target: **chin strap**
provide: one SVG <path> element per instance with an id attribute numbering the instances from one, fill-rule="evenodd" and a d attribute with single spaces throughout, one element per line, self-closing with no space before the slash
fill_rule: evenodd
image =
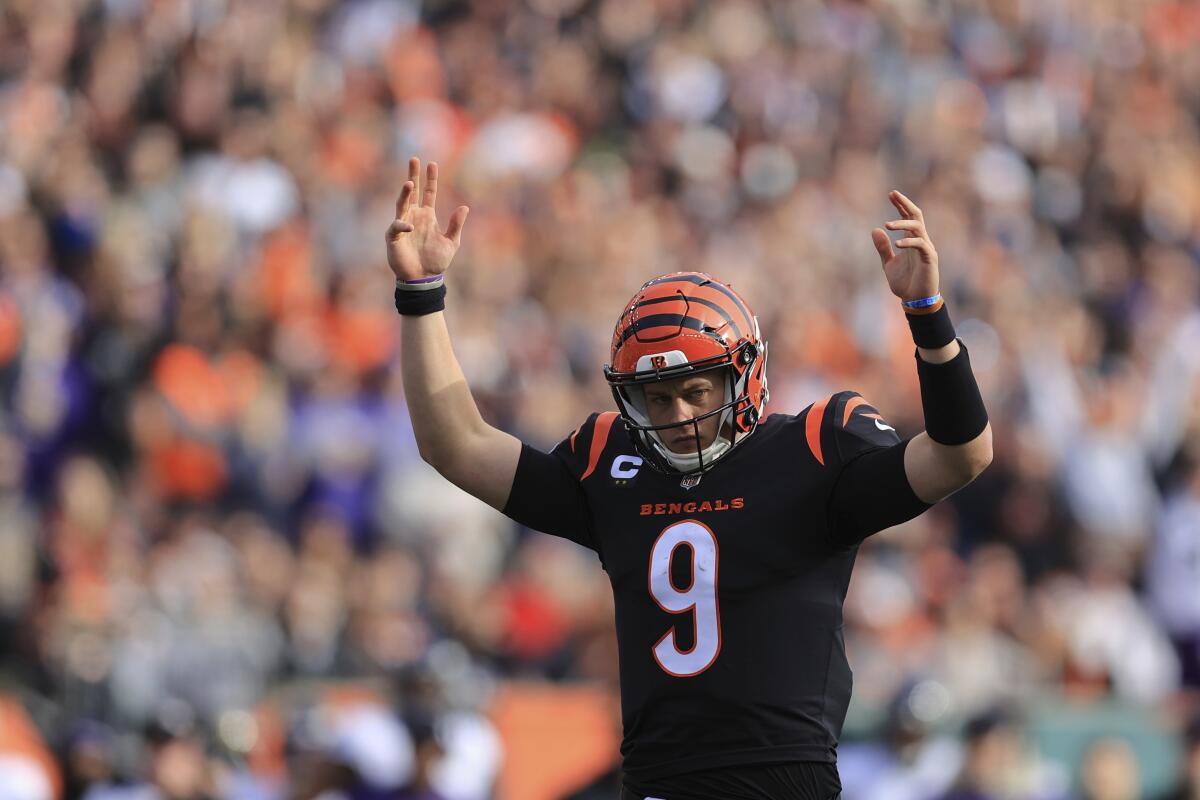
<path id="1" fill-rule="evenodd" d="M 689 472 L 700 468 L 702 458 L 704 464 L 711 465 L 713 461 L 724 455 L 732 446 L 730 440 L 723 436 L 719 436 L 707 447 L 699 453 L 682 454 L 674 452 L 665 447 L 659 439 L 656 432 L 650 433 L 655 439 L 661 453 L 672 466 L 681 472 Z"/>

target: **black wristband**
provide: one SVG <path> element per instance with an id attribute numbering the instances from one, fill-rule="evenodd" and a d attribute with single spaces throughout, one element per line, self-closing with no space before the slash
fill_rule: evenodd
<path id="1" fill-rule="evenodd" d="M 433 289 L 423 290 L 407 290 L 399 288 L 395 289 L 395 302 L 397 310 L 401 315 L 419 316 L 444 310 L 445 306 L 446 286 L 442 284 Z"/>
<path id="2" fill-rule="evenodd" d="M 960 352 L 951 360 L 940 364 L 927 363 L 915 352 L 926 431 L 932 440 L 944 445 L 962 445 L 976 438 L 988 424 L 988 416 L 970 364 L 968 350 L 959 339 Z"/>
<path id="3" fill-rule="evenodd" d="M 930 313 L 914 313 L 906 312 L 906 316 L 914 341 L 918 347 L 929 349 L 936 349 L 951 343 L 955 338 L 955 331 L 945 303 L 942 303 L 936 312 Z"/>

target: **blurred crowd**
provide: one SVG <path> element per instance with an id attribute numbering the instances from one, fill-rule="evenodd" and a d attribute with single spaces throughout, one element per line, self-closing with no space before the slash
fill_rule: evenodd
<path id="1" fill-rule="evenodd" d="M 895 216 L 885 193 L 897 187 L 921 205 L 941 260 L 943 291 L 977 373 L 995 432 L 995 462 L 949 502 L 863 546 L 846 606 L 847 645 L 857 684 L 841 760 L 847 800 L 966 798 L 1200 799 L 1200 333 L 1200 4 L 1171 0 L 2 0 L 0 21 L 0 799 L 386 798 L 484 800 L 504 770 L 504 741 L 487 713 L 495 687 L 512 680 L 616 681 L 609 586 L 592 553 L 519 528 L 444 482 L 416 454 L 397 369 L 398 329 L 382 242 L 410 154 L 440 162 L 442 215 L 461 202 L 473 209 L 449 280 L 448 317 L 457 352 L 486 419 L 545 448 L 613 402 L 601 375 L 616 314 L 644 279 L 678 269 L 708 271 L 733 284 L 754 306 L 770 346 L 771 412 L 792 413 L 839 389 L 858 389 L 906 437 L 923 428 L 911 337 L 880 273 L 869 230 Z"/>

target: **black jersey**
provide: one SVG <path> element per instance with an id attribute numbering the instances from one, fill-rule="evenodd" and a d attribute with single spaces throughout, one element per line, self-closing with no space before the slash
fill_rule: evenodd
<path id="1" fill-rule="evenodd" d="M 912 492 L 904 473 L 903 454 L 906 444 L 856 392 L 841 392 L 795 415 L 770 415 L 749 438 L 688 489 L 689 480 L 656 472 L 641 462 L 615 411 L 594 415 L 549 454 L 524 446 L 505 513 L 528 527 L 573 540 L 597 552 L 614 590 L 624 729 L 622 749 L 626 774 L 641 781 L 729 765 L 799 761 L 833 762 L 851 691 L 851 675 L 843 643 L 842 606 L 858 544 L 869 534 L 914 517 L 929 507 Z"/>

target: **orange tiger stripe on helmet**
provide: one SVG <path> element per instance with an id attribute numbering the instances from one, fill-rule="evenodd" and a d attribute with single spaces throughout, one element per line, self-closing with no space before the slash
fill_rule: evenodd
<path id="1" fill-rule="evenodd" d="M 733 315 L 740 316 L 744 328 L 752 327 L 753 323 L 752 315 L 743 299 L 730 287 L 721 282 L 701 273 L 687 272 L 665 275 L 650 282 L 648 286 L 652 289 L 666 288 L 677 289 L 682 285 L 691 285 L 690 294 L 714 302 Z"/>
<path id="2" fill-rule="evenodd" d="M 681 350 L 693 361 L 716 356 L 732 348 L 740 340 L 755 333 L 756 327 L 753 317 L 743 300 L 729 287 L 699 273 L 673 273 L 648 282 L 628 304 L 614 331 L 612 350 L 612 367 L 619 372 L 634 372 L 638 358 L 651 352 L 647 347 L 679 336 Z"/>

